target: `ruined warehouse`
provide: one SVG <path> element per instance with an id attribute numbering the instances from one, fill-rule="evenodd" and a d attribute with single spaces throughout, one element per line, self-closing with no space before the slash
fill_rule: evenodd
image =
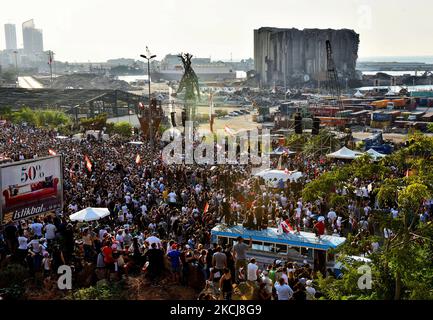
<path id="1" fill-rule="evenodd" d="M 255 69 L 262 85 L 285 84 L 289 85 L 312 80 L 326 80 L 327 61 L 326 40 L 331 42 L 333 59 L 340 78 L 354 79 L 356 74 L 355 69 L 358 55 L 359 35 L 352 30 L 344 29 L 339 30 L 329 29 L 309 29 L 299 30 L 294 28 L 290 29 L 265 27 L 254 30 L 254 55 Z"/>

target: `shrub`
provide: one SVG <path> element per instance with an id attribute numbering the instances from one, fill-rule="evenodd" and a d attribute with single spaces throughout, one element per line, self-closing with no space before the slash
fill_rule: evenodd
<path id="1" fill-rule="evenodd" d="M 118 122 L 114 124 L 113 131 L 113 133 L 118 134 L 124 137 L 130 137 L 132 134 L 132 125 L 129 123 L 125 121 L 121 121 L 123 122 Z"/>
<path id="2" fill-rule="evenodd" d="M 13 299 L 17 299 L 21 298 L 25 290 L 24 289 L 23 284 L 24 280 L 28 278 L 28 273 L 26 269 L 22 266 L 18 264 L 9 264 L 4 268 L 0 270 L 0 296 L 7 298 Z"/>

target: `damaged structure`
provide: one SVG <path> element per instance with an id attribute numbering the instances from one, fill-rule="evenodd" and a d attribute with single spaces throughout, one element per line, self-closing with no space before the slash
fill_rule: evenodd
<path id="1" fill-rule="evenodd" d="M 337 30 L 331 29 L 308 29 L 300 30 L 294 28 L 290 29 L 282 28 L 262 27 L 254 31 L 254 57 L 255 69 L 262 86 L 267 86 L 276 84 L 287 85 L 298 85 L 312 80 L 319 81 L 326 81 L 327 59 L 326 40 L 331 41 L 333 59 L 340 79 L 356 79 L 356 62 L 358 57 L 359 35 L 352 30 L 346 29 Z"/>

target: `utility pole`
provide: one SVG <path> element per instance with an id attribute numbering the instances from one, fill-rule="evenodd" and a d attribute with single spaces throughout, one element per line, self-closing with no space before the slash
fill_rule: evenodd
<path id="1" fill-rule="evenodd" d="M 17 59 L 18 51 L 17 50 L 13 51 L 13 52 L 15 56 L 15 60 L 16 76 L 16 82 L 18 83 L 19 76 L 18 65 L 18 57 Z"/>
<path id="2" fill-rule="evenodd" d="M 49 61 L 48 59 L 48 64 L 50 68 L 50 85 L 52 88 L 53 82 L 53 74 L 52 70 L 53 58 L 54 53 L 50 50 L 48 52 Z"/>
<path id="3" fill-rule="evenodd" d="M 149 104 L 149 124 L 150 144 L 152 152 L 154 148 L 153 125 L 152 109 L 151 102 L 151 90 L 150 79 L 151 81 L 150 74 L 150 60 L 156 57 L 156 55 L 151 55 L 149 50 L 147 46 L 146 47 L 146 55 L 143 54 L 139 56 L 147 60 L 148 66 L 148 84 Z M 151 168 L 152 178 L 154 172 L 153 159 L 151 161 Z"/>

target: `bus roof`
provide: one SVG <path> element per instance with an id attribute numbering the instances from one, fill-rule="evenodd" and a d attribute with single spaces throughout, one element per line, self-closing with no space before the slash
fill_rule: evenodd
<path id="1" fill-rule="evenodd" d="M 278 235 L 276 228 L 268 228 L 261 231 L 249 230 L 239 225 L 229 227 L 222 224 L 219 224 L 211 230 L 211 234 L 217 236 L 224 236 L 236 238 L 236 237 L 241 236 L 248 240 L 250 236 L 255 241 L 271 242 L 280 244 L 284 244 L 296 247 L 305 247 L 314 249 L 327 250 L 335 248 L 339 246 L 345 242 L 346 238 L 326 235 L 321 236 L 320 240 L 316 237 L 314 233 L 306 232 L 300 232 L 300 234 L 291 233 Z"/>

